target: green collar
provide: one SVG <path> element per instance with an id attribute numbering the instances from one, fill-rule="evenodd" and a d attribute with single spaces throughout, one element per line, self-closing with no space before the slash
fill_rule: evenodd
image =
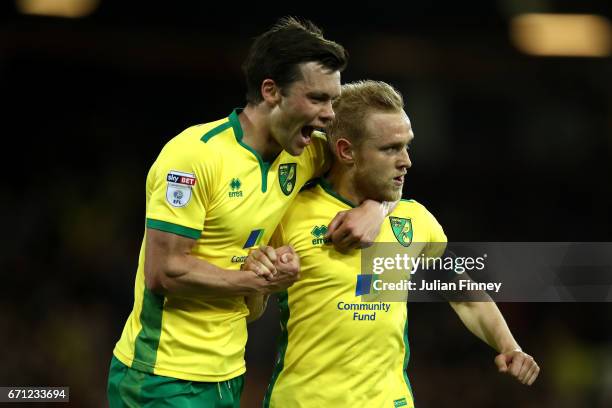
<path id="1" fill-rule="evenodd" d="M 229 118 L 229 120 L 232 127 L 234 131 L 235 136 L 238 142 L 241 142 L 243 137 L 243 132 L 238 116 L 243 110 L 243 108 L 236 108 L 230 113 Z"/>
<path id="2" fill-rule="evenodd" d="M 357 207 L 356 205 L 349 200 L 343 197 L 335 191 L 333 189 L 330 183 L 325 178 L 321 177 L 319 180 L 319 184 L 323 189 L 327 193 L 343 203 L 353 208 Z"/>
<path id="3" fill-rule="evenodd" d="M 267 189 L 267 179 L 268 173 L 271 163 L 264 161 L 258 152 L 243 142 L 243 132 L 238 116 L 243 110 L 243 108 L 235 108 L 229 116 L 229 122 L 233 129 L 237 143 L 244 148 L 253 154 L 257 160 L 259 164 L 261 170 L 262 176 L 262 192 L 266 193 Z"/>

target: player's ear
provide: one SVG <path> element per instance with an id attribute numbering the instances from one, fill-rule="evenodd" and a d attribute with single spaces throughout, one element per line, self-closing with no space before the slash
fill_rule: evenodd
<path id="1" fill-rule="evenodd" d="M 281 91 L 273 79 L 265 79 L 261 85 L 261 94 L 263 99 L 267 104 L 272 106 L 276 105 L 279 101 L 281 96 Z"/>
<path id="2" fill-rule="evenodd" d="M 342 163 L 347 164 L 354 164 L 354 146 L 351 141 L 345 138 L 339 138 L 336 142 L 335 146 L 336 150 L 336 156 Z"/>

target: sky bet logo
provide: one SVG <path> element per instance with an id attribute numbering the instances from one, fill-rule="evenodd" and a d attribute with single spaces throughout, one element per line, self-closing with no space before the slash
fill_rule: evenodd
<path id="1" fill-rule="evenodd" d="M 167 179 L 166 200 L 171 206 L 179 208 L 184 207 L 189 203 L 192 192 L 192 187 L 197 183 L 194 174 L 181 172 L 172 170 L 167 175 Z"/>
<path id="2" fill-rule="evenodd" d="M 196 181 L 195 177 L 183 176 L 185 175 L 178 174 L 178 172 L 172 171 L 167 176 L 167 181 L 173 183 L 181 184 L 190 186 L 194 186 L 196 182 Z"/>
<path id="3" fill-rule="evenodd" d="M 319 245 L 324 244 L 330 242 L 330 239 L 324 239 L 325 235 L 328 231 L 328 230 L 327 226 L 323 225 L 319 225 L 321 226 L 314 226 L 312 230 L 311 231 L 311 235 L 315 238 L 311 241 L 313 245 Z"/>

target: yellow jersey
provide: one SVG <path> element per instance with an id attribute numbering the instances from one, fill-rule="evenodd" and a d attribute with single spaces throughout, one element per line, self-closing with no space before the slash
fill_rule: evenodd
<path id="1" fill-rule="evenodd" d="M 346 254 L 338 253 L 331 244 L 323 239 L 328 224 L 338 211 L 350 209 L 354 205 L 333 191 L 328 183 L 323 180 L 316 186 L 303 191 L 285 214 L 272 239 L 271 245 L 291 244 L 301 258 L 301 279 L 279 296 L 281 316 L 281 338 L 276 366 L 264 402 L 264 407 L 284 408 L 355 407 L 414 407 L 413 398 L 406 372 L 409 355 L 407 331 L 407 307 L 405 302 L 366 302 L 358 295 L 361 270 L 361 250 L 353 250 Z M 376 241 L 421 245 L 419 251 L 428 252 L 428 243 L 446 243 L 446 237 L 441 226 L 427 209 L 415 201 L 402 200 L 383 224 Z M 426 256 L 441 256 L 430 253 Z M 397 229 L 400 223 L 404 229 Z"/>
<path id="2" fill-rule="evenodd" d="M 191 254 L 237 274 L 248 253 L 248 248 L 267 243 L 284 213 L 305 183 L 320 174 L 329 161 L 327 143 L 323 135 L 313 135 L 312 142 L 299 157 L 294 157 L 283 150 L 272 163 L 264 162 L 259 154 L 242 142 L 243 135 L 238 116 L 240 110 L 235 110 L 225 119 L 188 128 L 166 144 L 148 173 L 146 185 L 146 227 L 176 234 L 197 240 Z M 153 293 L 146 288 L 144 277 L 144 259 L 146 240 L 146 228 L 135 281 L 133 310 L 127 320 L 121 337 L 114 350 L 114 355 L 127 366 L 146 372 L 185 380 L 211 382 L 225 381 L 245 373 L 244 351 L 247 339 L 246 318 L 248 311 L 242 296 L 165 296 Z"/>

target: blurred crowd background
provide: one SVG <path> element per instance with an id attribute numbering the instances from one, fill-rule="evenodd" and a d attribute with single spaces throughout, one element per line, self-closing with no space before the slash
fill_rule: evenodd
<path id="1" fill-rule="evenodd" d="M 217 120 L 243 104 L 245 88 L 240 67 L 252 39 L 285 14 L 309 18 L 322 27 L 327 37 L 344 45 L 352 55 L 342 82 L 368 78 L 390 82 L 403 93 L 416 137 L 411 149 L 413 167 L 407 176 L 404 196 L 425 204 L 445 228 L 450 241 L 611 241 L 612 145 L 612 3 L 606 0 L 508 0 L 465 2 L 430 1 L 341 3 L 312 1 L 285 5 L 195 2 L 133 2 L 82 0 L 20 0 L 0 2 L 0 77 L 3 187 L 0 202 L 4 235 L 0 252 L 2 291 L 0 298 L 0 385 L 70 386 L 71 406 L 103 407 L 110 354 L 132 306 L 134 277 L 144 225 L 144 185 L 147 172 L 164 143 L 189 125 Z M 411 359 L 408 371 L 418 407 L 612 407 L 612 303 L 508 303 L 499 305 L 521 346 L 538 360 L 543 372 L 534 386 L 527 388 L 496 372 L 493 351 L 469 333 L 445 303 L 409 304 Z M 279 323 L 274 302 L 263 319 L 253 324 L 247 349 L 248 374 L 243 407 L 258 407 L 272 370 Z M 578 20 L 535 20 L 525 13 L 579 14 Z"/>

